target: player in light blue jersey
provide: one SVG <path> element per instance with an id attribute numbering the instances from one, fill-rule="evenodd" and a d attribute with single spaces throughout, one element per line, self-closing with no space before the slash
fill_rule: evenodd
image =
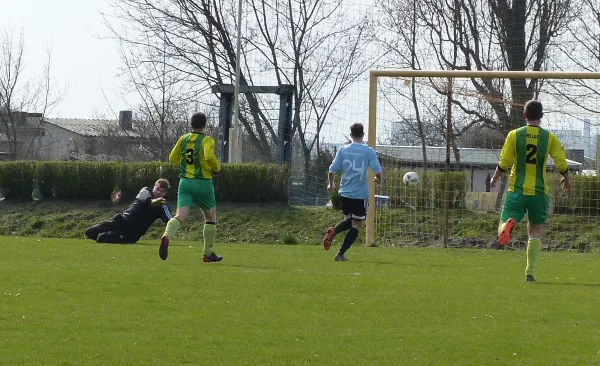
<path id="1" fill-rule="evenodd" d="M 334 227 L 328 228 L 323 243 L 324 250 L 329 250 L 333 240 L 338 233 L 349 230 L 338 253 L 335 258 L 336 261 L 346 261 L 344 254 L 349 249 L 356 239 L 366 217 L 367 206 L 369 200 L 368 167 L 375 173 L 374 183 L 379 184 L 381 180 L 381 168 L 375 150 L 363 144 L 364 128 L 361 123 L 355 123 L 350 127 L 352 143 L 344 146 L 339 149 L 329 169 L 328 178 L 328 191 L 332 192 L 336 189 L 334 177 L 337 172 L 341 170 L 341 179 L 339 192 L 344 218 Z"/>

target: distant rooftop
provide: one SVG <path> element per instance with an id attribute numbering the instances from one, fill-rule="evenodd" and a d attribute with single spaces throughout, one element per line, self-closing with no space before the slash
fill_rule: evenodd
<path id="1" fill-rule="evenodd" d="M 118 120 L 90 119 L 80 119 L 58 118 L 45 118 L 45 122 L 65 129 L 84 136 L 98 137 L 107 135 L 108 130 L 111 134 L 115 134 L 120 137 L 128 137 L 137 138 L 142 137 L 137 130 L 125 130 L 120 127 Z"/>

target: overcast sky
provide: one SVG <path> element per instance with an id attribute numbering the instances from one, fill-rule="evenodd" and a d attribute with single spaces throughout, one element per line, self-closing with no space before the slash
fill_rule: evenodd
<path id="1" fill-rule="evenodd" d="M 43 72 L 46 49 L 52 48 L 52 78 L 58 85 L 67 86 L 67 92 L 63 101 L 49 114 L 54 117 L 75 118 L 96 118 L 100 112 L 111 118 L 111 108 L 116 111 L 127 108 L 127 104 L 122 99 L 117 75 L 120 62 L 114 41 L 103 39 L 98 35 L 107 35 L 99 10 L 109 10 L 104 0 L 0 0 L 2 4 L 0 14 L 0 28 L 13 30 L 18 33 L 23 29 L 25 42 L 25 76 L 32 77 Z"/>
<path id="2" fill-rule="evenodd" d="M 78 118 L 97 118 L 101 116 L 115 118 L 113 112 L 129 108 L 136 103 L 136 99 L 131 96 L 125 99 L 120 88 L 121 82 L 117 74 L 121 64 L 115 42 L 101 37 L 109 34 L 103 23 L 101 12 L 112 12 L 105 0 L 0 0 L 2 4 L 0 14 L 0 29 L 12 29 L 17 33 L 23 30 L 26 44 L 24 57 L 25 69 L 24 78 L 30 78 L 42 73 L 45 62 L 46 49 L 52 48 L 52 79 L 58 86 L 68 86 L 63 101 L 49 113 L 49 117 Z M 340 101 L 334 113 L 344 126 L 330 125 L 321 132 L 333 140 L 343 141 L 347 133 L 347 124 L 358 121 L 367 123 L 368 99 L 368 85 L 363 81 L 354 86 L 347 97 Z M 569 127 L 581 128 L 578 124 L 572 123 Z M 350 117 L 343 115 L 347 112 L 352 112 Z"/>

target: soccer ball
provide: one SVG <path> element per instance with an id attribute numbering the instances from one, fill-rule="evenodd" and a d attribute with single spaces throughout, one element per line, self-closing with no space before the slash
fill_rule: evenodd
<path id="1" fill-rule="evenodd" d="M 403 177 L 403 182 L 405 186 L 414 186 L 418 184 L 420 180 L 418 174 L 415 172 L 407 172 Z"/>

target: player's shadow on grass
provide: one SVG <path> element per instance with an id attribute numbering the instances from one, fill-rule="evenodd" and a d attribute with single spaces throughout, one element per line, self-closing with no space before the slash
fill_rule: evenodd
<path id="1" fill-rule="evenodd" d="M 142 241 L 138 241 L 135 245 L 144 246 L 155 246 L 158 248 L 160 243 L 160 239 L 159 239 L 154 242 L 153 242 L 149 240 Z M 132 244 L 127 244 L 130 245 Z"/>
<path id="2" fill-rule="evenodd" d="M 253 265 L 239 264 L 235 264 L 217 263 L 219 264 L 214 264 L 216 265 L 228 267 L 244 268 L 249 269 L 259 269 L 274 270 L 281 269 L 276 267 L 271 267 L 259 265 Z"/>
<path id="3" fill-rule="evenodd" d="M 361 263 L 369 263 L 383 265 L 400 265 L 404 263 L 398 262 L 381 261 L 373 260 L 362 260 L 358 259 L 354 260 L 353 259 L 349 259 L 348 262 Z"/>
<path id="4" fill-rule="evenodd" d="M 391 262 L 393 261 L 385 261 L 371 260 L 357 259 L 355 260 L 349 257 L 348 262 L 361 263 L 369 263 L 379 265 L 383 265 L 404 266 L 402 267 L 410 266 L 414 266 L 414 263 L 411 263 L 403 261 Z M 432 264 L 428 264 L 424 267 L 445 268 L 449 267 L 445 265 Z"/>
<path id="5" fill-rule="evenodd" d="M 541 281 L 537 281 L 536 284 L 541 285 L 554 285 L 573 286 L 594 287 L 600 287 L 600 283 L 587 283 L 567 282 L 557 282 Z"/>

